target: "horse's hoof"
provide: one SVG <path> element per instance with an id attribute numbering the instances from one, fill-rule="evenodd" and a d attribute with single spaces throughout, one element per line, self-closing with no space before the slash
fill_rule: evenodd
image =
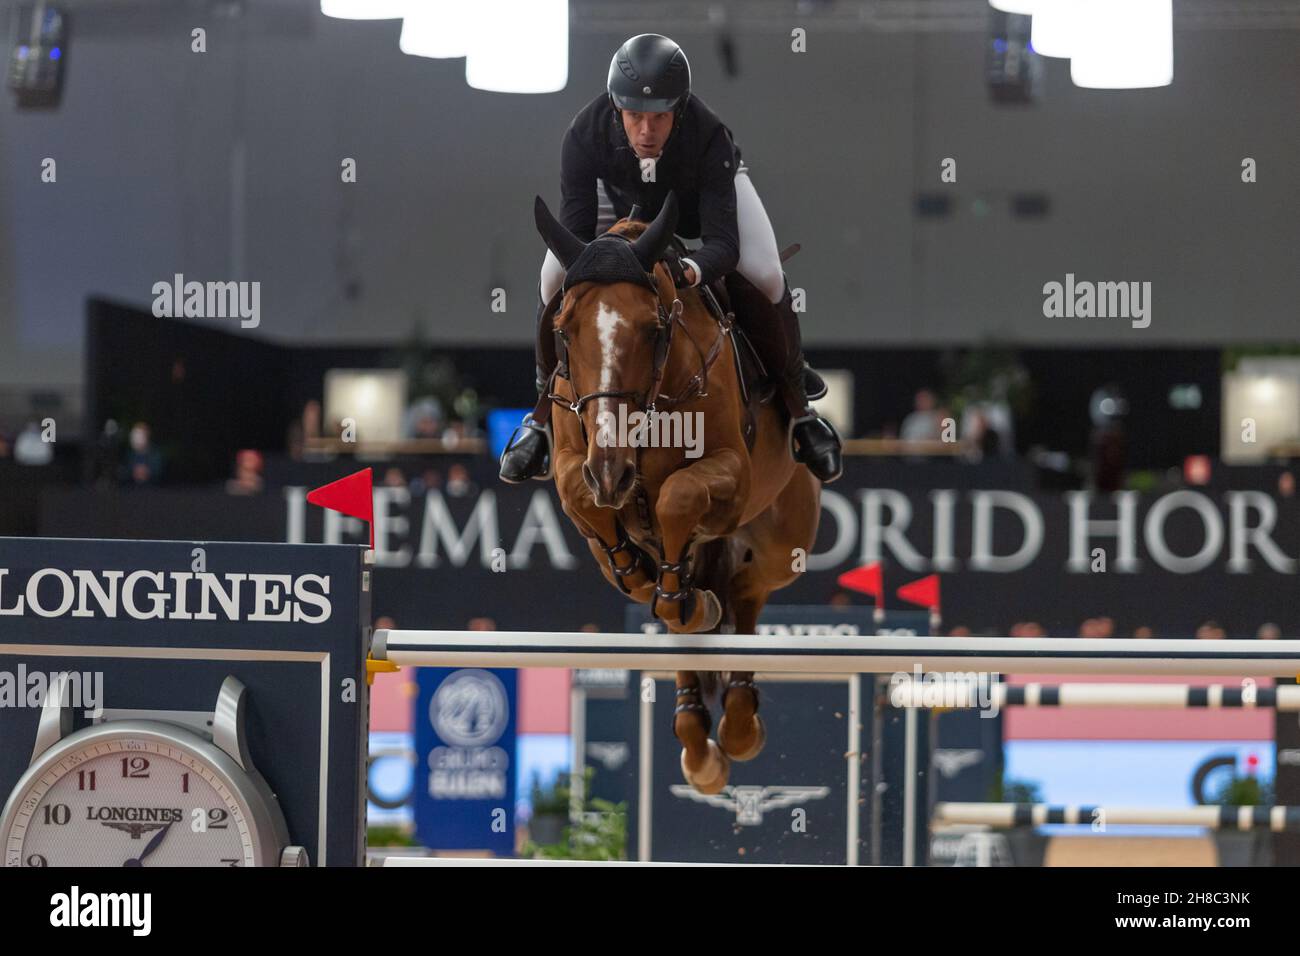
<path id="1" fill-rule="evenodd" d="M 758 714 L 753 714 L 752 718 L 756 726 L 756 731 L 754 743 L 742 753 L 735 752 L 726 739 L 727 717 L 723 716 L 719 724 L 717 734 L 719 743 L 726 756 L 735 761 L 743 762 L 751 760 L 758 756 L 762 751 L 766 742 L 766 732 L 764 723 Z"/>
<path id="2" fill-rule="evenodd" d="M 717 627 L 722 618 L 722 609 L 719 599 L 713 591 L 701 588 L 695 590 L 696 601 L 694 610 L 690 618 L 684 624 L 680 623 L 676 615 L 659 616 L 656 608 L 654 615 L 664 622 L 672 633 L 702 633 L 711 631 Z"/>
<path id="3" fill-rule="evenodd" d="M 708 756 L 702 768 L 694 774 L 687 768 L 687 751 L 684 747 L 681 752 L 681 768 L 685 779 L 697 792 L 707 795 L 719 793 L 726 785 L 729 775 L 729 760 L 714 740 L 707 740 Z"/>

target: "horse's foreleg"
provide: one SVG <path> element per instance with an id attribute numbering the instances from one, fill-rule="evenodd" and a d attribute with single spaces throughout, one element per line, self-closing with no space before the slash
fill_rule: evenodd
<path id="1" fill-rule="evenodd" d="M 681 767 L 685 779 L 700 793 L 711 794 L 721 791 L 727 781 L 729 773 L 729 761 L 717 744 L 709 738 L 711 719 L 703 698 L 699 677 L 696 672 L 682 671 L 676 673 L 676 693 L 673 726 L 673 732 L 683 746 L 681 754 Z"/>
<path id="2" fill-rule="evenodd" d="M 692 538 L 698 534 L 721 535 L 733 532 L 742 514 L 748 483 L 740 457 L 734 450 L 724 449 L 671 474 L 664 482 L 658 495 L 655 510 L 662 533 L 664 560 L 660 567 L 653 612 L 674 633 L 694 633 L 712 630 L 721 620 L 721 605 L 713 591 L 695 588 L 689 561 L 689 549 Z"/>
<path id="3" fill-rule="evenodd" d="M 596 505 L 581 475 L 582 455 L 570 449 L 561 448 L 556 451 L 555 480 L 564 511 L 587 540 L 590 548 L 607 580 L 631 599 L 639 603 L 648 603 L 653 596 L 657 574 L 653 559 L 631 542 L 619 522 L 617 512 Z"/>
<path id="4" fill-rule="evenodd" d="M 731 672 L 725 675 L 722 695 L 723 715 L 719 723 L 717 736 L 719 745 L 726 756 L 733 760 L 746 761 L 758 756 L 766 742 L 765 726 L 758 714 L 759 695 L 753 672 Z M 736 617 L 736 632 L 742 634 L 755 634 L 758 617 L 767 595 L 737 594 L 733 587 L 730 604 Z"/>

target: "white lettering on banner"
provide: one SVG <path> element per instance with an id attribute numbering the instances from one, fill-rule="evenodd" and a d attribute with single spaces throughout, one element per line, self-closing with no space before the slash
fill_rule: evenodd
<path id="1" fill-rule="evenodd" d="M 851 502 L 843 495 L 830 489 L 823 488 L 821 497 L 822 517 L 822 526 L 831 527 L 833 522 L 826 522 L 827 517 L 833 519 L 835 534 L 834 542 L 828 550 L 807 556 L 807 571 L 825 571 L 841 566 L 852 559 L 856 524 L 856 516 Z"/>
<path id="2" fill-rule="evenodd" d="M 1297 572 L 1297 561 L 1286 556 L 1269 535 L 1277 523 L 1278 513 L 1276 502 L 1266 494 L 1258 491 L 1238 491 L 1226 493 L 1230 511 L 1231 545 L 1227 570 L 1231 573 L 1247 574 L 1252 570 L 1253 562 L 1246 556 L 1249 545 L 1256 548 L 1272 570 L 1280 573 L 1293 574 Z M 1253 527 L 1249 523 L 1248 509 L 1257 510 L 1261 519 L 1260 524 Z"/>
<path id="3" fill-rule="evenodd" d="M 882 545 L 887 544 L 896 560 L 906 569 L 914 571 L 927 569 L 925 558 L 906 540 L 905 533 L 911 521 L 912 513 L 911 501 L 903 492 L 891 489 L 859 490 L 862 501 L 862 518 L 863 528 L 860 561 L 865 564 L 883 560 Z M 898 515 L 898 522 L 886 524 L 882 521 L 881 512 L 884 506 L 889 506 L 891 516 Z"/>
<path id="4" fill-rule="evenodd" d="M 1117 492 L 1112 497 L 1118 509 L 1119 517 L 1115 520 L 1088 519 L 1088 510 L 1094 496 L 1087 492 L 1078 491 L 1065 494 L 1070 516 L 1070 547 L 1066 570 L 1072 573 L 1088 573 L 1090 568 L 1090 544 L 1092 538 L 1100 535 L 1117 536 L 1119 548 L 1112 565 L 1115 571 L 1135 574 L 1141 565 L 1136 557 L 1135 542 L 1136 516 L 1138 497 L 1136 492 Z"/>
<path id="5" fill-rule="evenodd" d="M 390 513 L 390 507 L 394 506 L 404 510 L 409 509 L 411 497 L 408 487 L 383 487 L 373 489 L 375 560 L 376 566 L 406 567 L 410 565 L 412 553 L 409 545 L 394 549 L 389 542 L 392 537 L 401 539 L 409 536 L 410 522 L 407 515 Z"/>
<path id="6" fill-rule="evenodd" d="M 959 495 L 953 490 L 933 490 L 929 496 L 933 503 L 934 521 L 934 538 L 931 565 L 934 570 L 944 572 L 957 570 L 960 566 L 955 554 L 955 511 Z"/>
<path id="7" fill-rule="evenodd" d="M 439 565 L 437 542 L 441 541 L 447 552 L 448 559 L 453 566 L 462 567 L 468 562 L 474 542 L 479 541 L 480 563 L 486 566 L 490 563 L 492 551 L 499 546 L 499 535 L 495 492 L 488 490 L 482 491 L 463 532 L 459 532 L 444 497 L 440 491 L 434 490 L 427 494 L 417 564 L 422 567 L 432 568 Z"/>
<path id="8" fill-rule="evenodd" d="M 1007 573 L 1022 570 L 1030 565 L 1039 554 L 1044 538 L 1044 521 L 1040 511 L 1032 499 L 1017 491 L 972 491 L 971 496 L 974 504 L 971 564 L 971 570 Z M 1020 549 L 1012 555 L 998 556 L 993 554 L 992 547 L 993 509 L 998 507 L 1012 511 L 1020 518 L 1024 534 Z"/>
<path id="9" fill-rule="evenodd" d="M 911 495 L 894 488 L 859 488 L 851 494 L 822 489 L 821 550 L 807 556 L 808 571 L 831 571 L 853 562 L 887 561 L 906 572 L 966 572 L 1009 575 L 1040 562 L 1047 540 L 1064 541 L 1066 573 L 1093 574 L 1093 548 L 1105 549 L 1110 574 L 1141 574 L 1145 561 L 1170 574 L 1192 574 L 1219 563 L 1233 575 L 1261 569 L 1289 575 L 1300 573 L 1300 561 L 1275 541 L 1281 517 L 1277 499 L 1261 491 L 1224 491 L 1221 501 L 1204 492 L 1183 489 L 1152 498 L 1130 490 L 1102 496 L 1083 490 L 1062 493 L 1065 527 L 1057 526 L 1056 510 L 1044 508 L 1045 498 L 1010 489 L 934 489 Z M 574 556 L 569 543 L 578 533 L 558 509 L 552 488 L 532 489 L 524 510 L 512 496 L 504 513 L 495 491 L 487 489 L 458 500 L 436 489 L 415 500 L 403 489 L 389 489 L 377 500 L 376 561 L 384 567 L 469 567 L 477 550 L 477 566 L 491 570 L 495 549 L 506 551 L 508 568 L 531 568 L 539 543 L 545 551 L 542 567 L 573 572 L 586 566 Z M 34 613 L 58 617 L 61 606 L 112 608 L 127 603 L 132 584 L 109 577 L 109 572 L 75 572 L 61 580 L 53 570 L 47 572 L 58 584 Z M 236 606 L 239 575 L 196 574 L 203 583 L 201 610 L 189 609 L 197 619 L 211 619 L 210 603 Z M 351 519 L 333 520 L 329 511 L 324 517 L 324 537 L 333 544 L 343 541 L 345 526 L 356 544 L 364 539 L 364 525 Z M 285 498 L 290 540 L 300 542 L 305 526 L 300 510 L 305 488 Z M 13 608 L 24 601 L 0 573 L 0 615 L 29 613 Z M 519 521 L 511 546 L 502 543 L 501 521 Z M 1170 524 L 1179 530 L 1174 540 L 1187 555 L 1170 549 Z M 1296 535 L 1295 514 L 1288 514 L 1285 534 Z M 930 528 L 917 518 L 928 501 Z M 412 543 L 412 528 L 418 528 L 419 547 Z M 87 582 L 78 575 L 100 575 Z M 1104 508 L 1108 517 L 1093 516 Z"/>
<path id="10" fill-rule="evenodd" d="M 428 794 L 434 799 L 504 799 L 507 795 L 509 761 L 507 752 L 499 747 L 451 747 L 441 746 L 433 749 L 429 754 Z"/>
<path id="11" fill-rule="evenodd" d="M 1205 495 L 1190 491 L 1177 491 L 1158 499 L 1148 513 L 1144 525 L 1144 540 L 1156 563 L 1167 570 L 1182 574 L 1191 574 L 1205 569 L 1212 563 L 1220 550 L 1224 539 L 1224 529 L 1222 520 L 1214 505 Z M 1184 558 L 1175 554 L 1168 548 L 1164 536 L 1165 523 L 1169 514 L 1179 508 L 1190 508 L 1196 511 L 1204 524 L 1204 545 L 1196 554 Z"/>
<path id="12" fill-rule="evenodd" d="M 318 624 L 331 617 L 330 578 L 318 575 L 165 572 L 140 569 L 135 571 L 43 568 L 32 571 L 25 582 L 15 578 L 12 569 L 0 568 L 0 616 L 58 618 L 62 617 L 151 620 L 290 621 Z M 195 588 L 199 590 L 198 612 L 190 612 Z"/>

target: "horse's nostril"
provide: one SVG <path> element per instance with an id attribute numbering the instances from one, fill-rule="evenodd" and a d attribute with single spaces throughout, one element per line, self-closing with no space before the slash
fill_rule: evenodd
<path id="1" fill-rule="evenodd" d="M 629 463 L 625 463 L 624 470 L 617 487 L 617 493 L 621 495 L 629 490 L 634 482 L 636 476 L 635 467 Z"/>
<path id="2" fill-rule="evenodd" d="M 582 475 L 585 483 L 591 491 L 596 492 L 598 487 L 595 475 L 589 463 L 584 462 L 582 466 Z"/>

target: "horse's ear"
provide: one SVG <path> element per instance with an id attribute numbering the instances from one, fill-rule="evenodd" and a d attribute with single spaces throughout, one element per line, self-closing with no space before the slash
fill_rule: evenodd
<path id="1" fill-rule="evenodd" d="M 547 247 L 567 270 L 583 251 L 586 244 L 575 236 L 554 218 L 542 198 L 538 195 L 535 199 L 535 220 L 537 228 Z"/>
<path id="2" fill-rule="evenodd" d="M 632 244 L 633 251 L 644 268 L 650 271 L 670 242 L 676 229 L 678 214 L 678 206 L 674 191 L 670 191 L 667 196 L 659 213 L 642 234 Z"/>

